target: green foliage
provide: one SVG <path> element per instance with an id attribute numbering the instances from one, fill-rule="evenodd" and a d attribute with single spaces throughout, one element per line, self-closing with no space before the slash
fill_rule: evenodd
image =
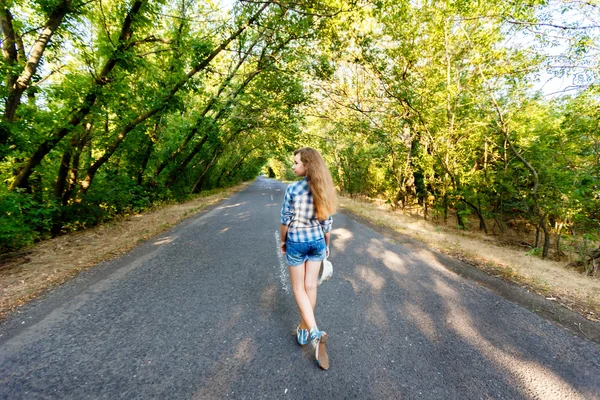
<path id="1" fill-rule="evenodd" d="M 53 202 L 40 202 L 36 200 L 34 195 L 15 191 L 0 195 L 0 252 L 4 252 L 13 250 L 30 245 L 45 235 L 50 229 L 58 210 L 57 205 Z"/>

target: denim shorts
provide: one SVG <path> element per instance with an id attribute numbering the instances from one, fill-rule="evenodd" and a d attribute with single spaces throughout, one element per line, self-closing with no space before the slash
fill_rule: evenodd
<path id="1" fill-rule="evenodd" d="M 322 238 L 315 241 L 307 242 L 296 242 L 286 241 L 286 260 L 288 265 L 293 267 L 301 265 L 306 261 L 322 261 L 326 256 L 326 248 L 325 239 Z"/>

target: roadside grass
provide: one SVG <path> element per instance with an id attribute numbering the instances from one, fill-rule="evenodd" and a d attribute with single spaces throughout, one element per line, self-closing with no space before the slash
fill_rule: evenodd
<path id="1" fill-rule="evenodd" d="M 16 256 L 0 261 L 0 319 L 11 311 L 57 286 L 75 277 L 78 273 L 104 261 L 116 258 L 137 246 L 144 241 L 161 233 L 207 207 L 224 199 L 247 186 L 248 182 L 230 188 L 203 193 L 191 200 L 184 203 L 172 204 L 163 204 L 147 212 L 122 217 L 92 228 L 68 234 L 40 242 L 22 251 Z"/>
<path id="2" fill-rule="evenodd" d="M 564 267 L 566 263 L 542 259 L 527 254 L 524 249 L 514 246 L 507 246 L 502 238 L 440 225 L 399 210 L 393 211 L 386 205 L 371 201 L 359 200 L 340 195 L 339 200 L 341 208 L 372 222 L 377 225 L 392 229 L 402 234 L 425 243 L 431 248 L 475 267 L 485 272 L 516 284 L 545 297 L 549 301 L 554 301 L 573 311 L 578 312 L 589 320 L 600 321 L 600 279 L 583 275 L 575 270 Z"/>

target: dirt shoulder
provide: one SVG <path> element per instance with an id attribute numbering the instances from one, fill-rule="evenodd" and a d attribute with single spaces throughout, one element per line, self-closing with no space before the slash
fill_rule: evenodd
<path id="1" fill-rule="evenodd" d="M 116 258 L 148 239 L 161 233 L 209 206 L 213 205 L 245 187 L 246 183 L 208 195 L 203 195 L 185 203 L 166 205 L 144 213 L 127 216 L 93 228 L 40 242 L 24 250 L 17 256 L 0 261 L 0 319 L 11 311 L 51 289 L 75 277 L 78 273 L 104 261 Z"/>
<path id="2" fill-rule="evenodd" d="M 585 276 L 573 270 L 565 268 L 565 263 L 550 261 L 527 255 L 523 249 L 517 249 L 501 245 L 496 238 L 473 232 L 467 232 L 439 226 L 399 211 L 389 211 L 386 206 L 355 200 L 340 195 L 339 199 L 342 211 L 349 213 L 373 229 L 399 241 L 405 241 L 408 237 L 416 243 L 422 243 L 445 256 L 447 267 L 489 288 L 512 301 L 518 303 L 535 312 L 566 327 L 575 333 L 586 338 L 600 343 L 600 279 Z"/>

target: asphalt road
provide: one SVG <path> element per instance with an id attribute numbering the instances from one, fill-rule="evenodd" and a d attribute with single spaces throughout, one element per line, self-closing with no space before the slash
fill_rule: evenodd
<path id="1" fill-rule="evenodd" d="M 329 334 L 330 370 L 319 370 L 309 349 L 299 347 L 291 333 L 299 320 L 283 260 L 278 254 L 279 213 L 286 185 L 261 177 L 255 183 L 212 209 L 188 220 L 115 261 L 101 264 L 14 313 L 0 324 L 0 399 L 208 399 L 212 398 L 379 399 L 600 399 L 600 345 L 587 341 L 445 268 L 440 257 L 426 248 L 407 245 L 385 237 L 341 213 L 334 217 L 332 256 L 334 277 L 320 287 L 316 320 Z"/>

